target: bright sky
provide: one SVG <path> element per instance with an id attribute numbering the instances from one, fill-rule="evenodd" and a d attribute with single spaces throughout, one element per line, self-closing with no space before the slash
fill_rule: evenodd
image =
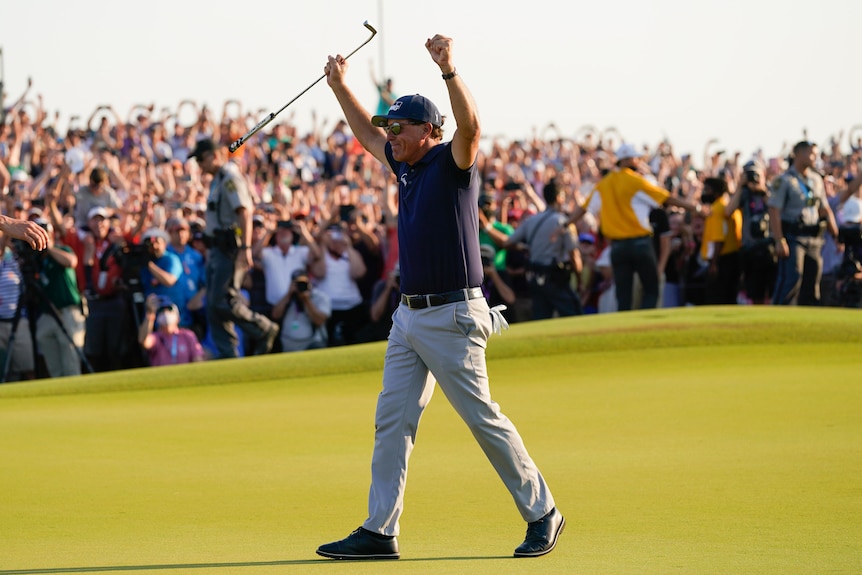
<path id="1" fill-rule="evenodd" d="M 397 94 L 421 93 L 432 99 L 449 118 L 448 135 L 454 128 L 444 83 L 423 45 L 435 32 L 453 37 L 455 65 L 475 96 L 486 135 L 521 140 L 536 131 L 547 136 L 573 137 L 590 125 L 601 132 L 613 128 L 631 143 L 653 145 L 667 136 L 680 153 L 690 152 L 700 159 L 707 140 L 718 138 L 716 148 L 742 152 L 745 157 L 761 147 L 772 156 L 804 135 L 823 144 L 843 130 L 845 147 L 849 131 L 861 124 L 858 26 L 862 19 L 860 0 L 626 0 L 563 2 L 559 0 L 499 1 L 437 0 L 421 3 L 374 0 L 241 1 L 151 0 L 144 2 L 105 0 L 5 1 L 0 5 L 0 34 L 7 105 L 24 91 L 28 76 L 33 78 L 32 95 L 42 94 L 46 108 L 60 111 L 60 127 L 65 129 L 72 114 L 87 118 L 98 104 L 113 104 L 124 119 L 133 105 L 142 103 L 174 108 L 186 97 L 220 110 L 226 99 L 238 99 L 260 119 L 277 110 L 319 77 L 328 54 L 347 54 L 369 37 L 364 20 L 378 28 L 378 36 L 350 59 L 349 82 L 368 109 L 374 110 L 377 96 L 368 71 L 392 77 Z M 324 79 L 283 112 L 277 120 L 291 119 L 303 131 L 310 129 L 312 110 L 331 127 L 342 114 Z"/>

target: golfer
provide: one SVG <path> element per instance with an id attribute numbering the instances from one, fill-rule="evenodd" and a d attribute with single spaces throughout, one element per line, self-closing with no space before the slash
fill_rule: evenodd
<path id="1" fill-rule="evenodd" d="M 334 559 L 399 559 L 397 540 L 409 460 L 421 415 L 432 397 L 435 379 L 452 405 L 468 426 L 511 494 L 528 527 L 526 539 L 514 552 L 517 557 L 542 556 L 553 549 L 565 523 L 540 472 L 528 454 L 519 433 L 491 399 L 485 357 L 486 342 L 493 329 L 492 314 L 480 288 L 482 278 L 477 209 L 480 179 L 476 163 L 480 134 L 479 118 L 472 97 L 452 61 L 452 39 L 437 34 L 424 45 L 440 69 L 448 90 L 456 126 L 452 142 L 442 143 L 443 119 L 434 103 L 417 94 L 398 98 L 384 115 L 370 116 L 345 83 L 346 61 L 342 56 L 330 57 L 323 70 L 352 130 L 362 145 L 396 174 L 399 184 L 398 234 L 402 300 L 393 315 L 375 421 L 376 426 L 367 520 L 345 539 L 318 547 L 317 554 Z"/>

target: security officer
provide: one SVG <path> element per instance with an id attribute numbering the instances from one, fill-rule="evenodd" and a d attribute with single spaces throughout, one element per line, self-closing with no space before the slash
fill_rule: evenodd
<path id="1" fill-rule="evenodd" d="M 817 156 L 816 144 L 803 140 L 793 147 L 793 165 L 776 180 L 768 202 L 770 223 L 778 264 L 776 287 L 773 293 L 773 305 L 818 305 L 820 301 L 820 284 L 822 268 L 823 229 L 827 228 L 831 235 L 836 238 L 838 233 L 835 218 L 827 200 L 823 179 L 814 168 Z"/>
<path id="2" fill-rule="evenodd" d="M 580 274 L 582 266 L 577 237 L 572 226 L 566 225 L 567 218 L 561 210 L 564 193 L 553 179 L 542 188 L 547 208 L 541 213 L 529 217 L 511 234 L 505 244 L 508 249 L 520 244 L 526 244 L 530 255 L 527 274 L 533 309 L 533 320 L 550 319 L 556 311 L 561 318 L 583 313 L 580 298 L 571 285 L 572 273 Z"/>
<path id="3" fill-rule="evenodd" d="M 237 166 L 228 161 L 227 148 L 215 146 L 212 140 L 204 139 L 197 142 L 189 158 L 196 158 L 203 172 L 212 176 L 206 211 L 206 231 L 210 248 L 206 268 L 207 301 L 206 306 L 208 322 L 219 358 L 238 357 L 238 340 L 234 324 L 238 325 L 254 342 L 253 355 L 265 354 L 270 351 L 278 334 L 278 325 L 265 316 L 251 310 L 240 296 L 240 287 L 243 277 L 252 264 L 250 239 L 253 203 L 245 182 Z"/>

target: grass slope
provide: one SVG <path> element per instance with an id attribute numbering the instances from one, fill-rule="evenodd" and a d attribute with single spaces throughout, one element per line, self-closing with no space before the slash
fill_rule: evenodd
<path id="1" fill-rule="evenodd" d="M 862 567 L 857 541 L 862 540 L 862 389 L 858 381 L 862 315 L 844 310 L 733 307 L 650 311 L 521 324 L 490 340 L 488 355 L 494 397 L 517 425 L 569 522 L 557 551 L 536 561 L 509 558 L 525 529 L 505 489 L 456 415 L 439 392 L 424 416 L 411 466 L 401 538 L 402 560 L 391 564 L 339 563 L 321 560 L 312 552 L 320 543 L 344 536 L 364 519 L 375 402 L 382 364 L 383 344 L 0 386 L 0 575 L 140 571 L 159 573 L 301 573 L 336 570 L 340 573 L 858 573 Z"/>

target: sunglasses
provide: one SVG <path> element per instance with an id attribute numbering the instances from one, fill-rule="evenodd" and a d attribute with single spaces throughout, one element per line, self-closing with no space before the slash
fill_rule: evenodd
<path id="1" fill-rule="evenodd" d="M 391 133 L 396 136 L 400 134 L 402 130 L 404 125 L 421 125 L 425 122 L 411 121 L 405 121 L 403 122 L 395 122 L 391 124 L 382 127 L 385 131 Z"/>

